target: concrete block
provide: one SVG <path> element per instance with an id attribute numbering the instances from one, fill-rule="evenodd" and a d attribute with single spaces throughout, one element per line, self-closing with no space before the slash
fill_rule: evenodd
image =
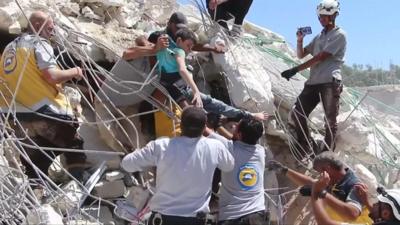
<path id="1" fill-rule="evenodd" d="M 118 171 L 114 171 L 106 173 L 106 180 L 111 182 L 114 181 L 122 179 L 124 176 L 124 174 L 122 172 Z"/>
<path id="2" fill-rule="evenodd" d="M 117 180 L 112 182 L 106 181 L 102 181 L 96 184 L 94 188 L 95 194 L 97 196 L 106 199 L 115 198 L 123 196 L 125 191 L 125 186 L 123 180 Z"/>
<path id="3" fill-rule="evenodd" d="M 114 220 L 111 210 L 108 207 L 104 206 L 100 206 L 100 209 L 96 207 L 84 208 L 81 209 L 86 212 L 88 214 L 94 217 L 94 218 L 98 218 L 101 223 L 105 225 L 114 225 L 116 224 L 112 221 Z"/>
<path id="4" fill-rule="evenodd" d="M 137 208 L 139 210 L 143 209 L 147 202 L 150 197 L 150 191 L 141 187 L 137 186 L 133 186 L 128 189 L 124 196 L 129 202 L 132 202 L 136 209 Z"/>
<path id="5" fill-rule="evenodd" d="M 78 207 L 79 202 L 83 195 L 83 191 L 77 182 L 73 181 L 70 181 L 70 182 L 63 186 L 62 189 L 66 194 L 59 193 L 57 194 L 59 195 L 55 196 L 55 200 L 51 199 L 51 204 L 54 208 L 59 210 L 64 214 L 65 214 L 70 211 L 75 207 Z"/>

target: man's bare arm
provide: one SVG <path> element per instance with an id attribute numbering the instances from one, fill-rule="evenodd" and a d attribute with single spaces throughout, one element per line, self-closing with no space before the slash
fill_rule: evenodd
<path id="1" fill-rule="evenodd" d="M 82 71 L 80 67 L 74 67 L 74 68 L 63 70 L 57 68 L 53 68 L 42 70 L 42 73 L 44 78 L 48 83 L 53 84 L 60 84 L 75 78 L 79 80 L 83 77 Z"/>
<path id="2" fill-rule="evenodd" d="M 286 175 L 291 181 L 300 186 L 307 185 L 312 185 L 315 180 L 316 179 L 311 178 L 311 177 L 304 174 L 303 174 L 291 169 L 288 169 L 287 173 L 286 171 Z"/>
<path id="3" fill-rule="evenodd" d="M 130 48 L 126 49 L 123 53 L 122 58 L 125 60 L 132 60 L 143 57 L 156 55 L 156 53 L 162 49 L 166 48 L 170 45 L 169 44 L 168 36 L 164 35 L 162 35 L 157 39 L 157 43 L 155 44 L 149 42 L 147 45 L 143 46 L 137 46 Z"/>

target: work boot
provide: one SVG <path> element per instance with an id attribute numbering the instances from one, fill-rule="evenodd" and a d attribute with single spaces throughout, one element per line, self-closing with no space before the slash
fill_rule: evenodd
<path id="1" fill-rule="evenodd" d="M 241 36 L 243 32 L 242 26 L 241 25 L 237 25 L 235 23 L 232 27 L 231 31 L 229 32 L 230 36 L 235 38 L 236 37 L 241 37 Z"/>

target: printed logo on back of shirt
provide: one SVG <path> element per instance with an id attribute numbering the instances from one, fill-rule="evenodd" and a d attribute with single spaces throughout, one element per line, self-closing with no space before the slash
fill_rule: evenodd
<path id="1" fill-rule="evenodd" d="M 257 170 L 254 164 L 244 164 L 244 165 L 240 167 L 237 175 L 238 181 L 240 185 L 243 190 L 250 190 L 256 186 L 258 182 L 258 179 L 259 175 Z"/>
<path id="2" fill-rule="evenodd" d="M 3 64 L 4 72 L 5 74 L 9 74 L 13 72 L 17 66 L 16 53 L 14 49 L 8 49 L 4 54 L 4 59 Z"/>

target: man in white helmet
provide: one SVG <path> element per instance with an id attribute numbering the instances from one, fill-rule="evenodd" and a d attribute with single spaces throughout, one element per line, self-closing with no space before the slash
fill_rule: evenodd
<path id="1" fill-rule="evenodd" d="M 288 80 L 298 72 L 310 67 L 310 77 L 306 82 L 303 90 L 297 99 L 292 115 L 299 145 L 305 153 L 310 153 L 314 143 L 310 136 L 307 124 L 307 118 L 321 100 L 322 102 L 326 118 L 325 125 L 325 144 L 323 148 L 314 149 L 318 152 L 329 150 L 333 151 L 335 147 L 334 143 L 337 129 L 337 123 L 336 119 L 339 109 L 339 101 L 342 90 L 342 84 L 341 67 L 344 62 L 344 57 L 346 49 L 346 35 L 344 31 L 335 24 L 335 20 L 339 13 L 339 2 L 334 0 L 323 0 L 317 7 L 318 18 L 323 29 L 308 45 L 303 48 L 303 42 L 304 34 L 298 30 L 297 35 L 297 57 L 302 58 L 310 54 L 314 57 L 304 63 L 285 71 L 280 74 Z"/>
<path id="2" fill-rule="evenodd" d="M 366 206 L 367 205 L 370 211 L 369 215 L 374 221 L 373 225 L 400 225 L 400 189 L 385 190 L 382 188 L 378 188 L 378 200 L 375 204 L 371 204 L 368 198 L 368 191 L 367 186 L 362 184 L 358 184 L 356 189 L 357 191 L 356 193 Z M 324 191 L 328 184 L 330 179 L 329 175 L 325 171 L 321 176 L 319 180 L 313 184 L 312 193 L 312 200 L 311 202 L 314 213 L 315 219 L 318 225 L 348 225 L 350 224 L 332 220 L 327 213 L 324 208 L 324 202 L 320 197 L 322 192 Z"/>

